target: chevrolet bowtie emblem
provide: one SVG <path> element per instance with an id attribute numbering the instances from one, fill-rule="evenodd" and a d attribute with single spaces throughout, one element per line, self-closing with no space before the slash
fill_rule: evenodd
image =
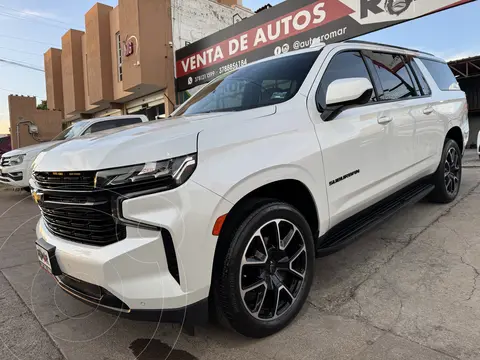
<path id="1" fill-rule="evenodd" d="M 33 191 L 32 194 L 33 200 L 34 198 L 35 203 L 40 204 L 38 203 L 42 202 L 43 198 L 43 193 L 40 193 L 36 191 Z"/>

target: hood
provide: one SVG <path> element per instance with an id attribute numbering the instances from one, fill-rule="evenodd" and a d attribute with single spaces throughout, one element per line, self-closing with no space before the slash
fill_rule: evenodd
<path id="1" fill-rule="evenodd" d="M 8 157 L 25 154 L 27 159 L 31 159 L 37 155 L 41 152 L 55 146 L 61 142 L 62 141 L 51 141 L 49 142 L 44 142 L 37 144 L 19 148 L 17 149 L 12 150 L 2 155 L 4 157 Z"/>
<path id="2" fill-rule="evenodd" d="M 154 121 L 80 137 L 65 142 L 42 154 L 36 159 L 35 171 L 82 171 L 106 169 L 162 160 L 197 152 L 197 136 L 199 132 L 222 123 L 232 121 L 236 122 L 270 115 L 275 113 L 275 105 L 258 109 L 239 112 L 202 114 Z"/>

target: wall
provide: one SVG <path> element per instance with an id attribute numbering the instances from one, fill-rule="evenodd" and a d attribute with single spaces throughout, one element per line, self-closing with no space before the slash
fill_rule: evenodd
<path id="1" fill-rule="evenodd" d="M 86 31 L 70 30 L 62 37 L 62 50 L 51 49 L 46 53 L 61 52 L 61 70 L 62 84 L 51 86 L 53 77 L 46 73 L 48 103 L 57 102 L 57 93 L 63 95 L 64 118 L 70 120 L 90 116 L 109 108 L 117 108 L 133 100 L 161 91 L 169 98 L 165 100 L 167 115 L 173 108 L 171 101 L 175 102 L 174 49 L 185 45 L 185 41 L 193 42 L 233 24 L 235 13 L 243 18 L 253 15 L 251 11 L 241 6 L 241 0 L 205 0 L 118 0 L 118 6 L 114 8 L 97 2 L 85 15 Z M 116 35 L 120 31 L 123 52 L 125 43 L 133 42 L 133 53 L 129 56 L 123 56 L 123 80 L 119 81 L 117 61 L 117 46 Z M 50 58 L 45 55 L 46 68 L 50 67 Z"/>
<path id="2" fill-rule="evenodd" d="M 113 8 L 103 4 L 97 3 L 85 14 L 86 30 L 86 48 L 88 56 L 88 78 L 89 88 L 88 90 L 91 104 L 99 104 L 103 102 L 108 102 L 113 100 L 113 91 L 111 61 L 111 54 L 109 14 Z"/>
<path id="3" fill-rule="evenodd" d="M 85 110 L 85 95 L 83 71 L 82 37 L 84 32 L 76 30 L 68 30 L 62 38 L 62 74 L 63 86 L 64 106 L 65 116 L 78 113 Z"/>
<path id="4" fill-rule="evenodd" d="M 82 55 L 84 60 L 83 63 L 83 75 L 84 83 L 85 95 L 84 93 L 85 99 L 85 109 L 86 111 L 90 111 L 98 107 L 99 106 L 92 105 L 90 99 L 89 84 L 89 80 L 88 75 L 89 71 L 87 67 L 87 61 L 88 57 L 86 43 L 86 34 L 82 34 Z"/>
<path id="5" fill-rule="evenodd" d="M 29 120 L 38 126 L 39 132 L 37 136 L 38 139 L 48 141 L 57 135 L 62 131 L 62 122 L 63 116 L 61 111 L 57 110 L 40 110 L 36 109 L 36 97 L 29 97 L 9 95 L 8 99 L 10 116 L 10 121 L 12 148 L 18 148 L 16 127 L 18 122 L 22 120 Z M 22 147 L 39 143 L 28 133 L 28 129 L 27 125 L 20 125 L 20 146 Z"/>
<path id="6" fill-rule="evenodd" d="M 117 52 L 116 33 L 120 31 L 119 8 L 117 5 L 109 14 L 110 18 L 110 38 L 112 70 L 113 94 L 114 100 L 118 100 L 131 94 L 131 93 L 123 90 L 123 81 L 119 81 L 117 57 Z"/>
<path id="7" fill-rule="evenodd" d="M 59 110 L 63 111 L 64 107 L 63 90 L 62 71 L 61 58 L 62 50 L 54 48 L 50 48 L 44 55 L 44 67 L 45 71 L 46 85 L 47 103 L 48 109 L 55 110 Z"/>
<path id="8" fill-rule="evenodd" d="M 169 48 L 167 34 L 170 27 L 168 1 L 148 0 L 119 0 L 120 35 L 123 42 L 133 44 L 133 53 L 129 56 L 123 55 L 123 90 L 128 91 L 134 91 L 139 94 L 147 94 L 167 88 L 166 72 L 170 70 L 166 66 L 167 53 Z"/>
<path id="9" fill-rule="evenodd" d="M 170 0 L 172 9 L 173 19 L 173 43 L 176 50 L 185 46 L 187 41 L 191 43 L 229 26 L 234 24 L 233 15 L 237 14 L 244 18 L 248 17 L 254 14 L 253 12 L 240 6 L 232 6 L 221 4 L 213 0 Z"/>

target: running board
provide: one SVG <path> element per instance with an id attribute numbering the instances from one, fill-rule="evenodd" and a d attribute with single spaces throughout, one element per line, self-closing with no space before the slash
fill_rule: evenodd
<path id="1" fill-rule="evenodd" d="M 336 252 L 355 241 L 363 234 L 381 223 L 393 215 L 401 209 L 409 205 L 417 202 L 429 194 L 435 187 L 429 183 L 422 182 L 413 185 L 390 196 L 384 200 L 372 206 L 335 226 L 324 235 L 318 239 L 317 246 L 316 256 L 321 257 L 329 255 Z"/>

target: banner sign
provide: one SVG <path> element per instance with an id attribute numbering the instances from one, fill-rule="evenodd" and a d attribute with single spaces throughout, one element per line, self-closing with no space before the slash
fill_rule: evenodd
<path id="1" fill-rule="evenodd" d="M 316 38 L 327 44 L 342 41 L 443 10 L 476 0 L 310 0 L 289 0 L 252 16 L 176 51 L 176 65 L 177 91 L 183 91 L 208 82 L 218 75 L 263 58 L 291 51 L 309 47 Z"/>

